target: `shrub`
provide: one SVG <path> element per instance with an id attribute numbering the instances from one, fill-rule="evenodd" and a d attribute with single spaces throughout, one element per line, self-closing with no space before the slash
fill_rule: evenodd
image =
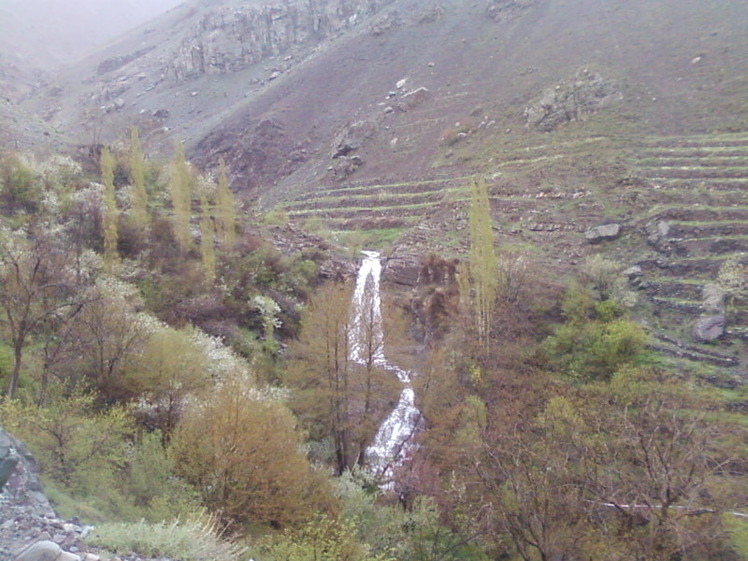
<path id="1" fill-rule="evenodd" d="M 147 557 L 164 557 L 186 561 L 235 561 L 245 558 L 245 549 L 237 544 L 221 539 L 221 531 L 214 518 L 200 515 L 192 519 L 183 521 L 177 520 L 170 523 L 163 522 L 154 524 L 148 523 L 143 520 L 133 523 L 112 523 L 99 525 L 87 540 L 89 544 L 119 555 L 135 554 Z"/>

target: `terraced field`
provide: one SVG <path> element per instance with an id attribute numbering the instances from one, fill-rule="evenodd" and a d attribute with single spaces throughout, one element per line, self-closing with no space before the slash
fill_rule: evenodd
<path id="1" fill-rule="evenodd" d="M 656 257 L 641 263 L 652 300 L 658 307 L 661 318 L 659 325 L 669 332 L 685 338 L 692 322 L 703 313 L 703 290 L 706 285 L 715 281 L 722 265 L 729 257 L 748 265 L 748 133 L 658 138 L 649 139 L 634 161 L 637 173 L 646 179 L 648 196 L 654 201 L 653 207 L 639 219 L 638 224 L 649 233 L 648 241 L 656 251 Z M 748 298 L 735 300 L 728 309 L 727 337 L 723 352 L 697 345 L 684 350 L 683 346 L 673 346 L 673 340 L 663 335 L 659 344 L 672 354 L 690 359 L 699 357 L 706 362 L 724 366 L 735 365 L 738 358 L 730 347 L 730 341 L 748 340 Z"/>
<path id="2" fill-rule="evenodd" d="M 435 177 L 395 183 L 357 184 L 345 184 L 305 194 L 280 206 L 293 220 L 322 222 L 331 231 L 360 231 L 369 232 L 391 228 L 407 229 L 422 221 L 428 214 L 444 208 L 458 206 L 468 200 L 468 181 L 483 176 L 491 187 L 492 206 L 498 219 L 506 223 L 524 221 L 531 228 L 544 229 L 543 222 L 528 222 L 528 217 L 538 213 L 533 210 L 563 198 L 579 198 L 588 195 L 582 188 L 572 191 L 539 188 L 531 192 L 522 192 L 513 187 L 505 189 L 500 187 L 501 180 L 516 173 L 556 164 L 578 151 L 587 149 L 591 143 L 605 141 L 601 138 L 587 138 L 577 141 L 558 144 L 539 144 L 496 154 L 487 173 L 445 177 Z"/>

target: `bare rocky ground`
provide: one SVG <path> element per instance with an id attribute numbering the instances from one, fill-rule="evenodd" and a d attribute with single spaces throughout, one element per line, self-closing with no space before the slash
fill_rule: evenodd
<path id="1" fill-rule="evenodd" d="M 6 560 L 31 561 L 96 561 L 100 558 L 97 554 L 90 552 L 82 540 L 92 528 L 74 520 L 67 521 L 59 519 L 44 493 L 38 478 L 38 466 L 24 446 L 10 435 L 0 429 L 0 482 L 4 483 L 0 496 L 0 559 Z"/>

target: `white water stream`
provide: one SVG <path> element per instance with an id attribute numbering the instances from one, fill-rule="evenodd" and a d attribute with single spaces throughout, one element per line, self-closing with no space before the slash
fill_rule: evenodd
<path id="1" fill-rule="evenodd" d="M 366 348 L 374 349 L 374 363 L 385 370 L 395 373 L 403 386 L 398 403 L 395 408 L 380 426 L 372 443 L 366 450 L 366 457 L 372 472 L 388 479 L 392 477 L 394 468 L 404 460 L 414 445 L 413 438 L 418 429 L 421 419 L 421 413 L 415 406 L 413 389 L 411 383 L 411 373 L 392 364 L 386 359 L 384 349 L 384 337 L 381 312 L 380 279 L 382 268 L 379 253 L 364 250 L 364 259 L 359 269 L 352 305 L 352 326 L 350 359 L 360 364 L 366 364 Z"/>

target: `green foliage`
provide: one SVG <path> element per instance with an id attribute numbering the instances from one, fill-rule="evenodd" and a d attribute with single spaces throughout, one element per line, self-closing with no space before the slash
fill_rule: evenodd
<path id="1" fill-rule="evenodd" d="M 116 487 L 117 472 L 125 464 L 129 439 L 133 433 L 133 424 L 124 409 L 116 407 L 97 414 L 93 409 L 94 397 L 86 394 L 76 394 L 71 397 L 59 397 L 52 399 L 45 409 L 24 405 L 17 401 L 6 400 L 0 404 L 0 415 L 5 426 L 28 445 L 42 466 L 45 474 L 74 494 L 83 496 L 99 494 L 103 489 Z"/>
<path id="2" fill-rule="evenodd" d="M 205 504 L 233 523 L 271 524 L 281 527 L 299 523 L 318 509 L 324 509 L 328 498 L 325 482 L 321 474 L 314 472 L 300 449 L 300 438 L 294 417 L 282 402 L 258 390 L 242 375 L 223 379 L 218 389 L 204 400 L 193 402 L 175 431 L 171 443 L 171 452 L 180 474 L 200 491 Z"/>
<path id="3" fill-rule="evenodd" d="M 207 194 L 203 191 L 200 198 L 200 230 L 201 234 L 200 245 L 200 250 L 203 268 L 207 282 L 212 284 L 215 279 L 216 274 L 215 229 L 211 214 L 211 210 Z"/>
<path id="4" fill-rule="evenodd" d="M 608 381 L 618 369 L 639 359 L 647 343 L 647 336 L 642 327 L 635 322 L 623 319 L 608 321 L 594 320 L 583 324 L 567 323 L 557 328 L 554 335 L 546 340 L 545 347 L 551 362 L 567 374 L 585 381 L 596 379 Z"/>
<path id="5" fill-rule="evenodd" d="M 351 521 L 355 527 L 355 534 L 360 542 L 368 544 L 372 553 L 404 561 L 428 561 L 434 559 L 453 561 L 481 560 L 485 558 L 472 541 L 442 523 L 439 511 L 434 501 L 428 497 L 417 497 L 413 503 L 407 507 L 400 503 L 381 504 L 381 493 L 370 476 L 360 470 L 345 471 L 336 482 L 336 490 L 343 503 L 341 519 Z"/>
<path id="6" fill-rule="evenodd" d="M 190 226 L 192 197 L 194 178 L 191 168 L 185 157 L 184 147 L 181 142 L 175 142 L 175 157 L 171 164 L 169 182 L 169 189 L 173 214 L 172 222 L 175 239 L 182 250 L 187 250 L 191 246 L 192 238 Z"/>
<path id="7" fill-rule="evenodd" d="M 136 440 L 133 419 L 127 410 L 117 407 L 100 412 L 95 410 L 93 396 L 79 393 L 67 398 L 55 397 L 46 408 L 24 405 L 19 400 L 0 402 L 0 417 L 4 427 L 25 442 L 40 464 L 52 500 L 56 501 L 60 510 L 70 516 L 80 516 L 91 521 L 147 519 L 153 521 L 168 520 L 193 511 L 198 504 L 195 492 L 175 476 L 174 465 L 167 456 L 158 433 L 148 434 Z"/>
<path id="8" fill-rule="evenodd" d="M 10 215 L 22 212 L 31 213 L 36 211 L 43 195 L 41 185 L 31 164 L 19 155 L 5 155 L 0 158 L 0 201 L 5 212 Z"/>
<path id="9" fill-rule="evenodd" d="M 143 228 L 147 226 L 149 221 L 148 210 L 148 194 L 146 190 L 145 181 L 144 159 L 139 136 L 138 127 L 132 126 L 131 132 L 129 162 L 130 166 L 130 176 L 132 184 L 131 206 L 132 212 L 132 222 L 136 228 Z"/>
<path id="10" fill-rule="evenodd" d="M 144 433 L 132 449 L 122 478 L 123 494 L 133 506 L 130 516 L 118 516 L 119 519 L 136 519 L 140 517 L 151 522 L 158 522 L 166 520 L 183 519 L 199 509 L 199 494 L 184 481 L 176 476 L 176 466 L 164 447 L 160 432 Z"/>
<path id="11" fill-rule="evenodd" d="M 257 556 L 268 561 L 384 561 L 388 558 L 381 555 L 372 555 L 366 545 L 359 542 L 355 536 L 355 526 L 351 520 L 337 520 L 322 516 L 308 523 L 299 529 L 287 531 L 282 535 L 266 542 L 258 547 Z"/>
<path id="12" fill-rule="evenodd" d="M 149 523 L 143 520 L 131 523 L 110 523 L 98 525 L 86 541 L 91 545 L 122 556 L 134 554 L 150 558 L 169 558 L 184 561 L 238 561 L 246 558 L 246 549 L 221 538 L 221 529 L 217 524 L 215 518 L 204 515 L 199 515 L 191 518 L 169 522 Z"/>
<path id="13" fill-rule="evenodd" d="M 209 369 L 209 359 L 205 352 L 197 346 L 194 340 L 195 329 L 176 330 L 171 328 L 162 327 L 151 335 L 129 365 L 123 376 L 122 385 L 126 387 L 128 394 L 140 396 L 142 406 L 139 412 L 148 426 L 159 428 L 167 439 L 176 426 L 179 419 L 186 400 L 192 395 L 198 395 L 211 384 Z"/>
<path id="14" fill-rule="evenodd" d="M 733 551 L 737 554 L 740 561 L 748 560 L 748 519 L 739 517 L 729 514 L 723 515 L 725 524 L 730 536 L 730 540 Z"/>
<path id="15" fill-rule="evenodd" d="M 285 211 L 278 209 L 269 212 L 265 214 L 263 218 L 263 222 L 267 225 L 276 226 L 283 226 L 289 224 L 289 216 Z"/>
<path id="16" fill-rule="evenodd" d="M 109 149 L 103 148 L 101 155 L 101 170 L 102 182 L 104 187 L 103 198 L 104 250 L 104 259 L 111 271 L 112 264 L 117 260 L 118 226 L 118 215 L 114 182 L 114 169 L 116 162 Z"/>
<path id="17" fill-rule="evenodd" d="M 562 310 L 567 322 L 556 327 L 553 335 L 544 342 L 546 354 L 551 364 L 566 374 L 584 381 L 599 380 L 609 380 L 618 369 L 642 359 L 648 338 L 642 326 L 626 317 L 624 304 L 614 296 L 623 292 L 615 288 L 614 274 L 610 272 L 618 270 L 609 263 L 593 260 L 586 276 L 588 282 L 586 286 L 578 282 L 572 282 L 566 290 L 562 303 Z M 598 271 L 594 275 L 590 271 Z M 590 284 L 592 278 L 597 279 Z"/>
<path id="18" fill-rule="evenodd" d="M 470 185 L 470 204 L 469 211 L 470 241 L 467 286 L 463 286 L 463 298 L 470 303 L 479 346 L 486 355 L 488 351 L 492 316 L 499 282 L 498 277 L 498 265 L 494 248 L 491 210 L 487 187 L 484 179 L 472 181 Z"/>
<path id="19" fill-rule="evenodd" d="M 229 183 L 225 161 L 221 158 L 219 161 L 219 175 L 216 190 L 216 227 L 219 239 L 225 248 L 229 250 L 234 246 L 236 239 L 236 204 L 234 196 L 229 187 Z"/>

